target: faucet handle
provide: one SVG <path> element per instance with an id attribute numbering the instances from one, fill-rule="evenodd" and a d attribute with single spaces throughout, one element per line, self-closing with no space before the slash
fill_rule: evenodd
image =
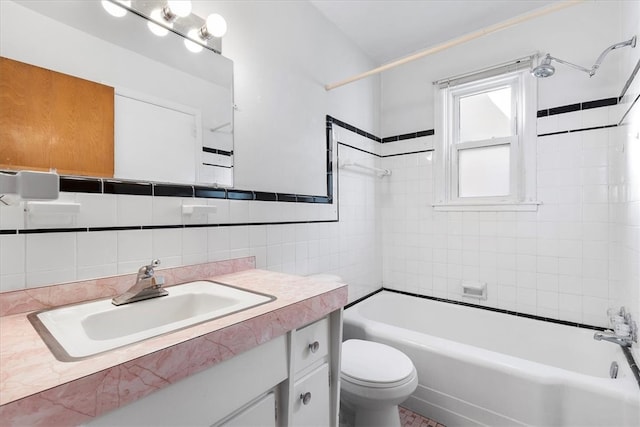
<path id="1" fill-rule="evenodd" d="M 165 281 L 164 276 L 154 276 L 152 280 L 153 286 L 155 288 L 161 288 L 165 283 Z"/>
<path id="2" fill-rule="evenodd" d="M 149 265 L 147 265 L 144 267 L 149 274 L 153 274 L 153 269 L 159 265 L 161 263 L 159 259 L 153 259 Z"/>
<path id="3" fill-rule="evenodd" d="M 160 264 L 160 260 L 158 259 L 153 259 L 150 264 L 142 266 L 138 271 L 138 278 L 152 277 L 154 274 L 154 267 L 156 267 Z"/>

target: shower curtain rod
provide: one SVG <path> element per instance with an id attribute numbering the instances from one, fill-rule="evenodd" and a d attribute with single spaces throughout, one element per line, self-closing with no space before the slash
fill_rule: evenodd
<path id="1" fill-rule="evenodd" d="M 473 40 L 482 36 L 490 34 L 530 20 L 583 2 L 585 0 L 566 0 L 551 5 L 501 22 L 445 42 L 399 59 L 368 71 L 337 82 L 325 85 L 325 90 L 329 91 L 356 81 L 388 70 L 421 58 Z"/>

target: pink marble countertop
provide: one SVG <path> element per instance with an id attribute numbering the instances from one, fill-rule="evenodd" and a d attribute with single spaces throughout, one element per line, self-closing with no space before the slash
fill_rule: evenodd
<path id="1" fill-rule="evenodd" d="M 251 269 L 212 277 L 198 277 L 276 296 L 275 300 L 269 303 L 171 333 L 159 336 L 82 360 L 65 363 L 56 359 L 26 317 L 28 312 L 6 315 L 0 319 L 0 425 L 75 425 L 140 398 L 158 389 L 205 369 L 324 316 L 347 303 L 347 286 L 274 272 Z"/>

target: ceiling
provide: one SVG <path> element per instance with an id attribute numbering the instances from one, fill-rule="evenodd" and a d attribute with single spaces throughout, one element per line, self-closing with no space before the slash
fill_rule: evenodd
<path id="1" fill-rule="evenodd" d="M 554 1 L 538 0 L 310 0 L 312 4 L 352 40 L 375 62 L 379 65 L 466 34 L 548 5 Z"/>

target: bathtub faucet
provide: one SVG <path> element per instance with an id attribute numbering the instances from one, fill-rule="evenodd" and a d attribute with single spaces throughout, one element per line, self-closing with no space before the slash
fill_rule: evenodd
<path id="1" fill-rule="evenodd" d="M 638 330 L 636 322 L 632 319 L 631 315 L 623 306 L 617 311 L 608 310 L 607 312 L 610 317 L 610 322 L 613 326 L 613 330 L 607 330 L 594 333 L 593 338 L 598 341 L 602 340 L 618 344 L 624 347 L 631 347 L 633 343 L 637 343 Z"/>
<path id="2" fill-rule="evenodd" d="M 598 341 L 602 340 L 618 344 L 624 347 L 631 347 L 634 341 L 631 336 L 621 336 L 617 335 L 612 331 L 608 330 L 606 331 L 598 332 L 594 333 L 593 338 Z"/>

